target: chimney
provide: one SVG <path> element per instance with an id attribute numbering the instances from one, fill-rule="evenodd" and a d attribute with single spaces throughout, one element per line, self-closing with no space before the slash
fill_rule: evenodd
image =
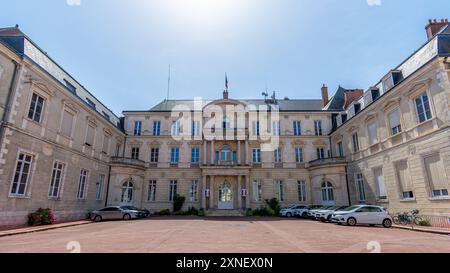
<path id="1" fill-rule="evenodd" d="M 223 99 L 227 100 L 229 98 L 229 94 L 227 90 L 224 90 L 223 93 Z"/>
<path id="2" fill-rule="evenodd" d="M 324 83 L 321 89 L 323 105 L 324 107 L 328 104 L 329 100 L 328 93 L 328 88 Z"/>
<path id="3" fill-rule="evenodd" d="M 450 24 L 448 20 L 449 19 L 441 19 L 441 21 L 439 23 L 436 19 L 432 20 L 430 19 L 425 29 L 426 29 L 428 40 L 430 40 L 445 26 Z"/>

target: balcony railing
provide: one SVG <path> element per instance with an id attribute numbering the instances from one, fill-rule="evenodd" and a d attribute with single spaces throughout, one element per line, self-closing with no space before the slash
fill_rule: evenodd
<path id="1" fill-rule="evenodd" d="M 145 162 L 141 160 L 137 159 L 121 157 L 111 157 L 111 163 L 114 164 L 119 164 L 135 166 L 143 168 L 144 166 L 145 168 Z"/>
<path id="2" fill-rule="evenodd" d="M 309 162 L 309 167 L 314 167 L 324 165 L 343 164 L 347 163 L 345 158 L 343 157 L 334 157 L 332 158 L 327 158 L 319 159 Z"/>

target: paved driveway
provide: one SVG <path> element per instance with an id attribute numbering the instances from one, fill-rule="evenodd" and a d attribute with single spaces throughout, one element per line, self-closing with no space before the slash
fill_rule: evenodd
<path id="1" fill-rule="evenodd" d="M 349 227 L 310 221 L 306 220 L 270 218 L 209 218 L 205 219 L 195 218 L 153 218 L 146 220 L 104 222 L 0 238 L 0 252 L 69 252 L 74 249 L 83 252 L 142 252 L 146 253 L 157 252 L 169 253 L 174 252 L 217 252 L 221 253 L 274 252 L 369 252 L 373 251 L 390 252 L 450 252 L 450 236 L 425 233 L 396 229 L 387 229 L 379 227 Z"/>

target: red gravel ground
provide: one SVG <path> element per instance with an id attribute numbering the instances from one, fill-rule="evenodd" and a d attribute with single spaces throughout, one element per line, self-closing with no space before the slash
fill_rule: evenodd
<path id="1" fill-rule="evenodd" d="M 151 218 L 144 220 L 136 220 L 127 222 L 117 221 L 97 223 L 0 238 L 0 252 L 52 252 L 65 253 L 70 252 L 71 247 L 79 244 L 81 252 L 99 252 L 103 253 L 116 252 L 170 253 L 175 252 L 188 253 L 192 252 L 235 253 L 280 253 L 291 252 L 295 253 L 310 252 L 370 252 L 374 251 L 387 252 L 443 252 L 450 253 L 450 236 L 417 232 L 397 229 L 387 229 L 380 227 L 350 227 L 304 220 L 292 219 L 269 218 Z"/>

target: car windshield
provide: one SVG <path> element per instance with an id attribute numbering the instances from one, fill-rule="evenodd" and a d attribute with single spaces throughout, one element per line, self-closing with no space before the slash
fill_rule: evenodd
<path id="1" fill-rule="evenodd" d="M 350 211 L 360 208 L 360 206 L 351 206 L 346 208 L 345 208 L 340 211 Z"/>
<path id="2" fill-rule="evenodd" d="M 329 207 L 327 207 L 326 210 L 334 210 L 339 207 L 333 206 Z"/>
<path id="3" fill-rule="evenodd" d="M 336 211 L 342 211 L 347 208 L 349 207 L 347 206 L 342 206 L 344 207 L 339 207 L 334 210 Z"/>

